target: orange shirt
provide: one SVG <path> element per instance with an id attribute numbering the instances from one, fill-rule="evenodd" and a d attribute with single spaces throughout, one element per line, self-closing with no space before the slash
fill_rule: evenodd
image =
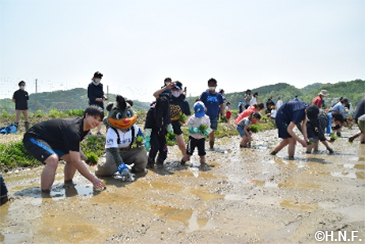
<path id="1" fill-rule="evenodd" d="M 239 115 L 236 119 L 235 122 L 235 124 L 237 124 L 244 118 L 249 116 L 249 114 L 250 116 L 252 112 L 256 112 L 256 111 L 255 107 L 251 106 L 249 108 L 244 111 L 240 114 Z M 252 122 L 252 124 L 256 124 L 256 122 Z"/>

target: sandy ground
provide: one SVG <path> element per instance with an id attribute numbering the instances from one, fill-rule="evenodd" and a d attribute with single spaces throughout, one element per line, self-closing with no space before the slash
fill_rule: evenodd
<path id="1" fill-rule="evenodd" d="M 11 201 L 0 207 L 0 242 L 7 243 L 319 243 L 315 238 L 316 231 L 333 231 L 332 242 L 321 241 L 327 243 L 339 242 L 338 234 L 346 234 L 346 243 L 365 243 L 365 146 L 357 141 L 350 145 L 346 138 L 356 130 L 342 132 L 344 136 L 333 143 L 334 154 L 329 156 L 322 145 L 319 152 L 311 155 L 305 154 L 303 147 L 297 147 L 296 160 L 287 160 L 285 149 L 276 156 L 270 156 L 269 152 L 278 141 L 275 130 L 255 134 L 252 149 L 238 149 L 239 136 L 220 139 L 216 145 L 225 152 L 207 152 L 207 162 L 213 167 L 208 171 L 198 171 L 199 159 L 195 154 L 191 161 L 191 167 L 181 167 L 178 163 L 181 156 L 176 146 L 169 147 L 170 151 L 163 169 L 151 170 L 144 176 L 140 176 L 135 182 L 126 183 L 110 178 L 105 178 L 107 187 L 103 192 L 95 191 L 90 183 L 78 174 L 74 181 L 76 186 L 64 186 L 63 182 L 62 165 L 60 165 L 54 186 L 50 195 L 42 195 L 39 186 L 42 167 L 5 173 L 4 177 L 10 193 Z M 351 241 L 352 230 L 356 237 Z"/>

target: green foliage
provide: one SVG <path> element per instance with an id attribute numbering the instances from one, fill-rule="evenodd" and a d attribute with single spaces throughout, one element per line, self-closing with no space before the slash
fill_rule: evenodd
<path id="1" fill-rule="evenodd" d="M 166 137 L 166 141 L 168 146 L 172 146 L 175 145 L 176 141 L 177 141 L 177 137 L 175 133 L 167 133 Z"/>
<path id="2" fill-rule="evenodd" d="M 87 151 L 89 152 L 85 153 L 86 158 L 87 156 L 87 161 L 88 161 L 93 164 L 97 164 L 99 158 L 98 155 L 93 152 Z"/>
<path id="3" fill-rule="evenodd" d="M 35 114 L 36 117 L 42 117 L 43 115 L 42 110 L 38 109 Z"/>
<path id="4" fill-rule="evenodd" d="M 28 153 L 25 149 L 21 140 L 20 142 L 15 142 L 7 144 L 0 144 L 0 168 L 1 170 L 14 168 L 15 167 L 27 167 L 32 166 L 41 165 L 41 163 Z"/>
<path id="5" fill-rule="evenodd" d="M 105 136 L 101 136 L 91 135 L 93 136 L 89 136 L 81 142 L 80 146 L 82 150 L 85 154 L 86 155 L 91 152 L 95 153 L 97 156 L 101 156 L 103 154 L 105 146 Z"/>
<path id="6" fill-rule="evenodd" d="M 84 110 L 82 109 L 70 109 L 72 110 L 65 111 L 65 114 L 69 116 L 80 117 L 84 115 Z"/>
<path id="7" fill-rule="evenodd" d="M 181 113 L 179 117 L 179 121 L 183 123 L 185 123 L 187 119 L 187 116 L 183 113 Z"/>
<path id="8" fill-rule="evenodd" d="M 8 117 L 8 114 L 6 110 L 4 108 L 2 111 L 2 116 L 4 117 Z"/>
<path id="9" fill-rule="evenodd" d="M 271 121 L 270 121 L 266 123 L 263 123 L 251 124 L 250 128 L 252 132 L 256 133 L 257 132 L 265 130 L 273 129 L 275 128 L 275 124 Z"/>
<path id="10" fill-rule="evenodd" d="M 137 136 L 134 142 L 131 146 L 131 148 L 143 147 L 144 149 L 143 145 L 144 137 L 140 136 Z"/>

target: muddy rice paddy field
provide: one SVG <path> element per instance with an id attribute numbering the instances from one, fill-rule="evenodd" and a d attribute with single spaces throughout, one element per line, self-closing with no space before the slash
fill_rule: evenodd
<path id="1" fill-rule="evenodd" d="M 207 171 L 199 171 L 199 157 L 194 155 L 188 167 L 178 166 L 181 155 L 176 146 L 169 148 L 169 154 L 163 169 L 149 170 L 146 176 L 139 176 L 135 182 L 124 182 L 111 178 L 105 178 L 107 188 L 103 191 L 96 191 L 91 184 L 77 173 L 73 185 L 63 185 L 63 165 L 60 165 L 52 191 L 47 195 L 42 195 L 40 188 L 40 175 L 43 167 L 9 172 L 3 174 L 11 200 L 0 208 L 0 242 L 5 243 L 324 243 L 345 242 L 337 238 L 339 234 L 347 234 L 346 243 L 365 243 L 365 145 L 356 141 L 352 144 L 348 143 L 347 138 L 356 131 L 345 130 L 342 137 L 332 144 L 335 154 L 329 155 L 321 145 L 317 154 L 306 154 L 303 147 L 297 146 L 295 160 L 288 160 L 286 149 L 275 156 L 270 156 L 269 152 L 278 141 L 276 129 L 255 134 L 252 149 L 239 149 L 239 136 L 219 139 L 216 145 L 222 152 L 207 151 L 207 163 L 213 167 Z M 325 241 L 317 241 L 315 237 L 320 238 L 317 232 L 333 233 L 332 242 L 330 236 Z"/>

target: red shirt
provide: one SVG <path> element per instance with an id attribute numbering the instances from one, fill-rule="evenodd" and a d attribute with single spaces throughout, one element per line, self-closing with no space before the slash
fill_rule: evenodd
<path id="1" fill-rule="evenodd" d="M 313 104 L 317 106 L 319 108 L 323 107 L 322 106 L 322 98 L 318 95 L 319 96 L 315 97 L 312 103 Z"/>
<path id="2" fill-rule="evenodd" d="M 252 112 L 256 112 L 256 109 L 252 106 L 251 106 L 248 108 L 240 114 L 239 115 L 236 119 L 235 122 L 237 124 L 244 118 L 250 116 Z M 256 123 L 251 123 L 253 124 L 257 123 L 255 122 Z"/>

